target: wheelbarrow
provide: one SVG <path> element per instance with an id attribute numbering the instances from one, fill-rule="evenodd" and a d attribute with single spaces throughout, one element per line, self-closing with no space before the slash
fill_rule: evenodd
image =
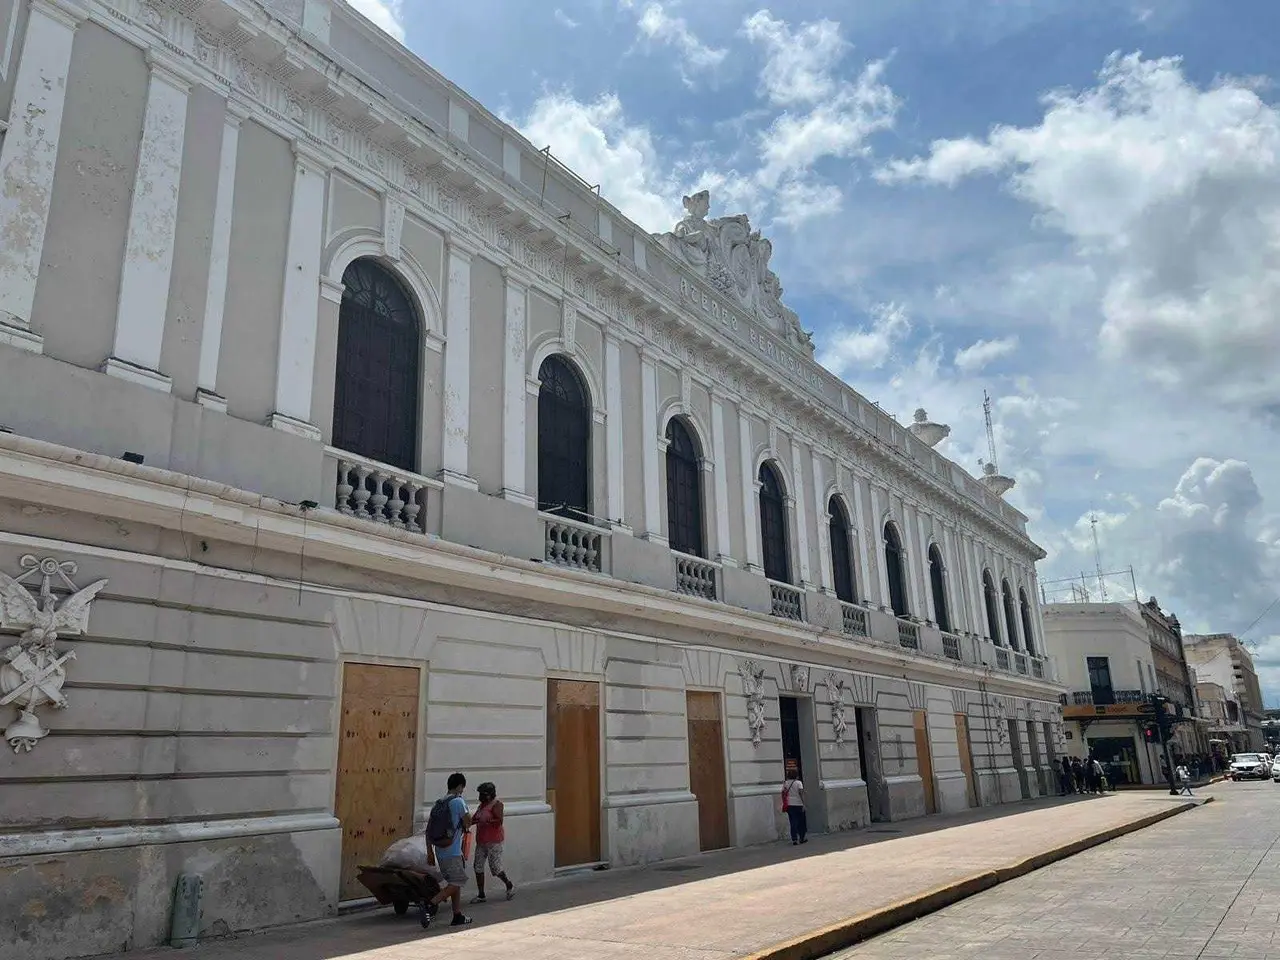
<path id="1" fill-rule="evenodd" d="M 358 879 L 381 905 L 391 904 L 396 915 L 405 915 L 412 904 L 419 907 L 421 926 L 426 929 L 430 921 L 430 904 L 441 888 L 439 881 L 430 874 L 393 866 L 358 866 Z"/>

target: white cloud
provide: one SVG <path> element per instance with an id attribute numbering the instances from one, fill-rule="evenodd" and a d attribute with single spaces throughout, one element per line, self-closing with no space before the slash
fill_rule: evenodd
<path id="1" fill-rule="evenodd" d="M 1187 81 L 1176 58 L 1148 60 L 1136 55 L 1109 57 L 1094 87 L 1079 92 L 1059 91 L 1046 97 L 1043 120 L 1031 127 L 996 126 L 985 138 L 936 141 L 926 156 L 890 164 L 877 173 L 884 182 L 920 180 L 949 185 L 978 174 L 1003 174 L 1013 194 L 1036 208 L 1042 223 L 1064 234 L 1102 279 L 1100 344 L 1108 357 L 1137 363 L 1156 382 L 1167 387 L 1192 386 L 1218 402 L 1280 420 L 1280 382 L 1272 362 L 1280 344 L 1280 160 L 1280 110 L 1259 97 L 1257 81 L 1226 78 L 1205 89 Z"/>
<path id="2" fill-rule="evenodd" d="M 767 62 L 761 71 L 761 85 L 772 103 L 785 106 L 819 101 L 827 97 L 835 90 L 837 81 L 833 73 L 850 46 L 840 34 L 839 24 L 826 19 L 804 24 L 794 32 L 787 22 L 773 18 L 768 10 L 760 10 L 744 21 L 744 32 L 751 41 L 763 45 L 768 52 Z"/>
<path id="3" fill-rule="evenodd" d="M 553 10 L 553 16 L 556 21 L 568 29 L 575 29 L 581 24 L 558 7 Z"/>
<path id="4" fill-rule="evenodd" d="M 670 15 L 663 3 L 652 0 L 640 7 L 637 24 L 640 35 L 651 42 L 672 47 L 680 54 L 683 67 L 690 71 L 712 71 L 724 61 L 728 53 L 727 49 L 710 47 L 702 42 L 689 26 L 685 18 Z M 621 6 L 626 9 L 636 9 L 636 0 L 621 0 Z"/>
<path id="5" fill-rule="evenodd" d="M 514 123 L 534 144 L 549 144 L 555 157 L 589 182 L 601 184 L 603 194 L 629 217 L 646 229 L 654 232 L 668 230 L 679 218 L 680 187 L 664 169 L 651 133 L 646 126 L 628 123 L 617 95 L 605 95 L 590 103 L 582 103 L 566 93 L 549 93 L 536 100 L 527 117 Z"/>
<path id="6" fill-rule="evenodd" d="M 996 360 L 1009 356 L 1017 350 L 1018 338 L 1012 336 L 987 340 L 980 340 L 956 352 L 953 365 L 961 372 L 967 374 L 977 373 Z"/>
<path id="7" fill-rule="evenodd" d="M 347 0 L 353 8 L 402 44 L 406 35 L 403 17 L 404 0 Z"/>
<path id="8" fill-rule="evenodd" d="M 840 328 L 827 337 L 827 341 L 817 361 L 838 376 L 855 383 L 860 371 L 882 367 L 890 360 L 896 347 L 910 332 L 911 324 L 904 308 L 897 304 L 883 304 L 872 310 L 870 325 L 854 328 Z"/>
<path id="9" fill-rule="evenodd" d="M 843 201 L 843 192 L 836 185 L 793 179 L 780 185 L 774 198 L 777 208 L 776 221 L 793 227 L 818 216 L 828 216 L 840 212 Z"/>

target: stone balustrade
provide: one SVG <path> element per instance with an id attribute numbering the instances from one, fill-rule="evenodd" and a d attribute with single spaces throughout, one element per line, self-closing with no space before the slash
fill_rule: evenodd
<path id="1" fill-rule="evenodd" d="M 845 635 L 851 637 L 869 637 L 866 610 L 851 603 L 841 602 L 841 610 L 842 630 Z"/>
<path id="2" fill-rule="evenodd" d="M 686 554 L 673 551 L 676 592 L 709 600 L 716 600 L 718 596 L 717 580 L 720 568 L 718 564 Z"/>
<path id="3" fill-rule="evenodd" d="M 394 528 L 424 533 L 428 491 L 442 487 L 439 482 L 380 462 L 361 457 L 333 448 L 326 448 L 325 458 L 335 480 L 333 506 L 338 512 Z"/>
<path id="4" fill-rule="evenodd" d="M 545 534 L 545 560 L 555 565 L 594 573 L 606 572 L 605 547 L 610 531 L 588 524 L 544 513 L 543 518 Z"/>
<path id="5" fill-rule="evenodd" d="M 802 595 L 800 590 L 791 585 L 770 581 L 771 603 L 771 611 L 773 616 L 794 621 L 803 621 Z"/>

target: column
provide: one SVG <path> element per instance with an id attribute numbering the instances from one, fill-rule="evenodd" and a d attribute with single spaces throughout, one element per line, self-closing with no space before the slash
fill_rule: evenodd
<path id="1" fill-rule="evenodd" d="M 922 593 L 924 600 L 922 607 L 922 612 L 927 612 L 927 619 L 930 623 L 937 624 L 937 610 L 933 594 L 928 548 L 928 528 L 926 522 L 929 518 L 928 514 L 917 507 L 916 514 L 921 575 L 922 575 Z"/>
<path id="2" fill-rule="evenodd" d="M 817 585 L 823 592 L 831 592 L 834 583 L 831 559 L 830 534 L 830 519 L 823 480 L 821 458 L 815 448 L 812 453 L 813 492 L 815 508 L 815 519 L 818 542 L 819 564 L 819 579 Z"/>
<path id="3" fill-rule="evenodd" d="M 914 532 L 917 528 L 915 522 L 915 508 L 904 499 L 902 505 L 901 539 L 906 562 L 905 576 L 908 599 L 908 610 L 914 616 L 925 620 L 925 604 L 921 587 L 918 542 Z"/>
<path id="4" fill-rule="evenodd" d="M 873 484 L 870 487 L 873 518 L 873 531 L 874 537 L 871 541 L 878 549 L 877 560 L 878 582 L 880 594 L 880 609 L 885 612 L 892 612 L 889 587 L 884 549 L 884 534 L 881 522 L 884 509 L 882 505 L 879 488 Z"/>
<path id="5" fill-rule="evenodd" d="M 214 217 L 212 228 L 208 286 L 200 346 L 197 401 L 208 408 L 226 412 L 226 399 L 217 392 L 217 378 L 227 289 L 235 183 L 240 125 L 248 113 L 248 107 L 236 101 L 228 100 L 223 128 Z"/>
<path id="6" fill-rule="evenodd" d="M 791 443 L 793 484 L 794 518 L 796 532 L 798 584 L 802 589 L 809 589 L 813 585 L 811 579 L 811 561 L 809 547 L 809 534 L 806 503 L 808 499 L 805 489 L 803 470 L 804 449 L 794 436 Z"/>
<path id="7" fill-rule="evenodd" d="M 1033 565 L 1028 574 L 1028 599 L 1030 604 L 1037 655 L 1043 658 L 1048 658 L 1048 653 L 1044 639 L 1040 591 L 1038 581 L 1038 575 Z"/>
<path id="8" fill-rule="evenodd" d="M 746 568 L 754 573 L 763 574 L 761 559 L 762 553 L 759 526 L 759 480 L 754 467 L 753 444 L 750 418 L 743 409 L 739 409 L 740 453 L 742 471 Z"/>
<path id="9" fill-rule="evenodd" d="M 982 569 L 977 556 L 975 542 L 971 536 L 966 536 L 963 541 L 962 546 L 969 570 L 969 582 L 974 595 L 972 604 L 975 627 L 974 632 L 981 636 L 987 636 L 989 627 L 986 616 L 986 608 Z M 998 638 L 990 637 L 993 642 Z"/>
<path id="10" fill-rule="evenodd" d="M 855 577 L 856 584 L 859 589 L 859 599 L 866 603 L 871 602 L 871 592 L 869 588 L 870 568 L 868 547 L 869 535 L 865 527 L 864 503 L 862 491 L 863 478 L 856 473 L 852 473 L 856 516 L 852 523 L 853 533 L 857 545 L 860 568 Z M 877 567 L 884 566 L 878 562 Z"/>
<path id="11" fill-rule="evenodd" d="M 625 523 L 624 450 L 623 389 L 621 369 L 620 342 L 613 333 L 605 333 L 606 440 L 607 500 L 607 516 L 615 533 L 630 534 L 632 529 Z"/>
<path id="12" fill-rule="evenodd" d="M 527 393 L 526 374 L 527 352 L 527 285 L 509 270 L 504 270 L 505 286 L 504 313 L 504 347 L 502 357 L 503 394 L 502 409 L 503 453 L 502 466 L 503 486 L 501 495 L 504 499 L 531 507 L 536 504 L 528 492 L 526 447 L 527 441 Z"/>
<path id="13" fill-rule="evenodd" d="M 0 147 L 0 343 L 40 353 L 43 339 L 31 330 L 31 317 L 50 207 L 73 41 L 78 24 L 87 17 L 87 9 L 72 0 L 32 0 L 14 88 L 9 125 Z"/>
<path id="14" fill-rule="evenodd" d="M 712 437 L 714 465 L 713 476 L 715 529 L 716 533 L 716 551 L 715 559 L 723 565 L 736 566 L 736 562 L 729 554 L 731 541 L 730 530 L 728 476 L 723 400 L 718 394 L 713 394 L 711 410 L 712 416 Z"/>
<path id="15" fill-rule="evenodd" d="M 642 465 L 644 483 L 645 526 L 644 539 L 666 546 L 669 541 L 661 526 L 661 496 L 663 491 L 659 454 L 662 441 L 658 435 L 657 388 L 657 374 L 652 355 L 646 350 L 641 351 Z"/>
<path id="16" fill-rule="evenodd" d="M 943 548 L 945 552 L 946 566 L 944 581 L 948 594 L 948 608 L 952 618 L 952 630 L 957 633 L 973 630 L 972 626 L 969 622 L 971 612 L 969 602 L 966 577 L 963 565 L 959 560 L 954 529 L 950 526 L 944 526 L 944 541 Z"/>
<path id="17" fill-rule="evenodd" d="M 471 263 L 473 252 L 450 235 L 446 262 L 446 341 L 444 357 L 444 377 L 442 459 L 441 480 L 472 490 L 478 490 L 478 483 L 469 476 L 469 432 L 471 329 Z M 507 372 L 504 368 L 504 411 L 507 401 Z M 504 467 L 507 456 L 504 448 Z"/>
<path id="18" fill-rule="evenodd" d="M 159 370 L 170 283 L 178 207 L 189 83 L 149 57 L 150 73 L 146 107 L 122 267 L 113 351 L 103 366 L 107 374 L 167 392 L 171 389 L 171 380 Z M 318 287 L 313 283 L 310 296 L 316 299 Z M 286 353 L 286 341 L 281 342 L 281 354 Z"/>
<path id="19" fill-rule="evenodd" d="M 277 366 L 275 411 L 268 422 L 274 428 L 313 440 L 320 440 L 321 430 L 310 422 L 320 290 L 319 276 L 328 166 L 325 160 L 305 142 L 294 141 L 295 177 L 293 186 L 287 247 Z"/>

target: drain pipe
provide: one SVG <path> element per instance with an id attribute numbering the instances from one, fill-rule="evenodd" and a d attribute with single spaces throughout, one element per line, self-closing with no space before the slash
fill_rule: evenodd
<path id="1" fill-rule="evenodd" d="M 175 888 L 171 921 L 170 945 L 175 948 L 192 946 L 197 943 L 201 920 L 203 889 L 203 877 L 193 874 L 184 874 L 179 876 Z"/>

